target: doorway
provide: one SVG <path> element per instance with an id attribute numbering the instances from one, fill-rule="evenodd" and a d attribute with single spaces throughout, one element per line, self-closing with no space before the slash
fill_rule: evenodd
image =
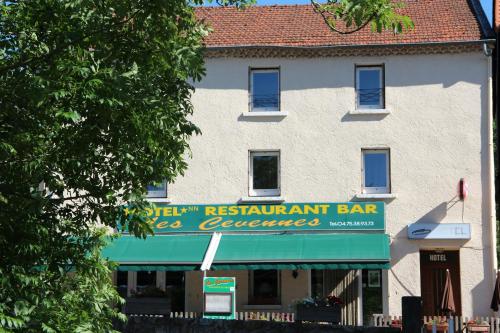
<path id="1" fill-rule="evenodd" d="M 319 270 L 311 269 L 311 296 L 314 298 L 323 298 L 329 295 L 333 295 L 340 298 L 343 303 L 341 313 L 341 325 L 358 325 L 359 307 L 358 309 L 359 297 L 359 275 L 357 270 Z"/>
<path id="2" fill-rule="evenodd" d="M 460 264 L 459 251 L 423 250 L 420 253 L 420 276 L 421 282 L 422 310 L 424 316 L 447 315 L 441 308 L 441 304 L 446 280 L 446 270 L 448 269 L 450 272 L 456 311 L 453 315 L 461 316 L 461 296 L 460 273 Z"/>

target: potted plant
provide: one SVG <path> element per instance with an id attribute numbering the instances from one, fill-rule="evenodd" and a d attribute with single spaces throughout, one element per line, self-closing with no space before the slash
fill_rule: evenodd
<path id="1" fill-rule="evenodd" d="M 401 320 L 397 319 L 393 319 L 395 320 L 392 320 L 389 326 L 392 328 L 397 328 L 401 330 L 402 330 L 402 324 Z"/>
<path id="2" fill-rule="evenodd" d="M 486 322 L 485 322 L 478 319 L 474 320 L 471 320 L 467 322 L 467 331 L 470 332 L 489 332 L 490 325 Z"/>
<path id="3" fill-rule="evenodd" d="M 439 332 L 447 332 L 448 330 L 448 322 L 444 319 L 438 318 L 440 319 L 434 319 L 424 324 L 427 332 L 432 332 L 432 329 L 435 324 L 436 328 L 436 331 Z"/>
<path id="4" fill-rule="evenodd" d="M 333 295 L 330 295 L 324 298 L 305 298 L 296 302 L 296 320 L 301 321 L 306 321 L 329 322 L 336 324 L 340 323 L 341 319 L 341 308 L 343 303 L 341 299 Z"/>
<path id="5" fill-rule="evenodd" d="M 132 297 L 127 298 L 123 311 L 126 314 L 141 314 L 162 315 L 166 315 L 171 312 L 171 302 L 166 291 L 153 286 L 149 286 L 139 291 L 132 290 Z"/>

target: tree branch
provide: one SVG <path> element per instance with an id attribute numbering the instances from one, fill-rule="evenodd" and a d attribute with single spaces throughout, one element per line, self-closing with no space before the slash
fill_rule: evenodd
<path id="1" fill-rule="evenodd" d="M 376 17 L 376 13 L 374 13 L 362 24 L 355 29 L 348 31 L 344 31 L 336 29 L 329 21 L 328 18 L 325 13 L 325 10 L 322 10 L 317 2 L 313 0 L 311 0 L 311 3 L 315 11 L 321 15 L 324 21 L 331 30 L 340 34 L 351 34 L 356 32 L 362 29 L 367 25 Z"/>

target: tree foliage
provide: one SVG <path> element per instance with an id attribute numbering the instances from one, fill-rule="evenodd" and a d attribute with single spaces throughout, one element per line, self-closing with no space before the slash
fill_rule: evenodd
<path id="1" fill-rule="evenodd" d="M 192 4 L 184 1 L 158 0 L 119 1 L 115 0 L 46 0 L 14 1 L 0 1 L 0 328 L 25 332 L 105 331 L 110 328 L 110 317 L 117 316 L 111 304 L 118 297 L 110 286 L 108 264 L 97 256 L 102 235 L 95 224 L 114 228 L 118 221 L 125 221 L 121 207 L 124 203 L 140 209 L 148 205 L 143 198 L 146 184 L 173 179 L 185 170 L 189 136 L 200 132 L 189 119 L 192 109 L 190 98 L 193 88 L 190 82 L 200 79 L 204 73 L 201 41 L 208 30 L 196 21 Z M 149 225 L 138 218 L 126 220 L 130 231 L 141 238 L 151 232 Z M 66 274 L 71 267 L 77 274 Z"/>
<path id="2" fill-rule="evenodd" d="M 111 319 L 121 317 L 114 306 L 121 301 L 110 281 L 110 263 L 100 257 L 104 234 L 122 222 L 137 237 L 144 237 L 153 231 L 139 216 L 126 217 L 121 207 L 125 204 L 140 209 L 149 205 L 144 198 L 146 184 L 174 179 L 187 168 L 185 157 L 189 154 L 188 139 L 201 131 L 188 119 L 193 111 L 190 99 L 193 89 L 192 83 L 204 75 L 202 40 L 209 30 L 195 19 L 193 5 L 201 4 L 202 0 L 130 0 L 0 0 L 0 332 L 103 332 L 111 330 Z M 223 5 L 246 6 L 251 0 L 218 0 Z M 358 11 L 351 8 L 344 17 L 358 25 Z"/>
<path id="3" fill-rule="evenodd" d="M 391 0 L 328 0 L 322 4 L 314 0 L 310 0 L 316 12 L 321 14 L 326 24 L 334 31 L 341 34 L 349 34 L 354 33 L 364 28 L 365 26 L 370 25 L 372 31 L 381 32 L 385 30 L 389 30 L 397 34 L 401 33 L 405 30 L 413 29 L 414 25 L 410 17 L 401 14 L 397 11 L 404 7 L 404 3 Z M 339 22 L 343 23 L 343 27 L 339 27 Z"/>

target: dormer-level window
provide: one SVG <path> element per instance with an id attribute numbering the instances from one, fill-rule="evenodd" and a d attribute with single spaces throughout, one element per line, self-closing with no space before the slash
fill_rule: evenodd
<path id="1" fill-rule="evenodd" d="M 151 184 L 147 186 L 147 193 L 146 197 L 149 198 L 166 198 L 167 196 L 167 182 L 166 180 L 162 182 L 162 183 L 154 185 L 155 184 Z"/>
<path id="2" fill-rule="evenodd" d="M 383 66 L 356 66 L 356 105 L 357 109 L 384 109 L 385 105 L 384 96 L 385 92 L 384 81 L 384 70 Z"/>
<path id="3" fill-rule="evenodd" d="M 280 111 L 280 80 L 279 69 L 250 69 L 250 112 L 275 111 Z"/>

